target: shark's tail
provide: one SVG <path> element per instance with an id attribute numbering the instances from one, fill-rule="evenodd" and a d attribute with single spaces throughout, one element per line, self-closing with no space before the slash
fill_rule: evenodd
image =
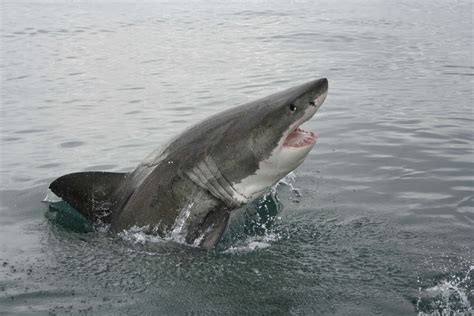
<path id="1" fill-rule="evenodd" d="M 79 172 L 65 175 L 55 180 L 50 184 L 49 189 L 56 195 L 66 202 L 92 222 L 99 220 L 104 223 L 110 222 L 110 215 L 114 204 L 113 195 L 116 190 L 126 177 L 127 173 L 97 172 Z"/>

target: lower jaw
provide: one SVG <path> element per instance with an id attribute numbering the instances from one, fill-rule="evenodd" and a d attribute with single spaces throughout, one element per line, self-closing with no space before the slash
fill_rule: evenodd
<path id="1" fill-rule="evenodd" d="M 284 144 L 283 149 L 288 150 L 307 150 L 311 149 L 314 145 L 316 143 L 310 143 L 312 144 L 307 144 L 299 146 L 289 146 L 285 145 Z"/>

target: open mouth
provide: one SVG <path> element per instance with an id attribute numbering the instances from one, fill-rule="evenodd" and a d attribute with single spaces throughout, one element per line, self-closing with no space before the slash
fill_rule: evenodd
<path id="1" fill-rule="evenodd" d="M 327 94 L 327 90 L 320 95 L 313 101 L 312 106 L 309 111 L 307 110 L 305 114 L 301 120 L 296 123 L 297 127 L 293 131 L 289 133 L 284 141 L 283 146 L 284 147 L 302 148 L 303 147 L 313 146 L 316 142 L 317 138 L 317 134 L 311 131 L 306 131 L 299 126 L 310 119 L 317 111 L 326 99 Z"/>
<path id="2" fill-rule="evenodd" d="M 295 147 L 297 148 L 302 147 L 311 146 L 315 144 L 317 139 L 317 135 L 313 132 L 309 131 L 306 131 L 298 127 L 292 132 L 288 135 L 284 142 L 283 146 L 286 147 Z"/>

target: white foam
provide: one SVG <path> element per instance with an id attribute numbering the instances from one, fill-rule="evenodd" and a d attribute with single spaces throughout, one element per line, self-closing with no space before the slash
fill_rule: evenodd
<path id="1" fill-rule="evenodd" d="M 296 193 L 299 197 L 299 194 L 300 196 L 299 189 L 294 186 L 294 185 L 296 181 L 296 173 L 294 172 L 290 172 L 290 173 L 279 181 L 275 187 L 275 189 L 281 184 L 288 186 L 292 192 Z"/>
<path id="2" fill-rule="evenodd" d="M 46 195 L 42 201 L 42 202 L 49 203 L 54 203 L 62 201 L 62 199 L 56 195 L 50 190 L 49 189 Z"/>
<path id="3" fill-rule="evenodd" d="M 172 228 L 168 236 L 162 237 L 155 235 L 149 234 L 150 229 L 149 225 L 141 227 L 135 226 L 121 232 L 117 235 L 127 241 L 137 244 L 145 244 L 148 242 L 154 243 L 166 241 L 172 241 L 192 247 L 198 247 L 205 235 L 209 232 L 208 230 L 196 239 L 192 245 L 186 243 L 185 239 L 187 232 L 187 220 L 189 219 L 194 203 L 191 203 L 181 211 Z M 264 236 L 252 236 L 224 251 L 232 253 L 253 251 L 270 247 L 272 243 L 281 239 L 278 234 L 268 232 L 269 228 L 266 223 L 262 223 L 260 227 L 268 231 Z M 292 192 L 298 193 L 298 189 L 293 186 L 296 179 L 296 173 L 292 172 L 283 178 L 275 185 L 271 189 L 266 195 L 272 195 L 276 194 L 277 187 L 281 184 L 289 187 Z"/>
<path id="4" fill-rule="evenodd" d="M 118 233 L 118 236 L 124 240 L 131 242 L 135 244 L 139 244 L 143 245 L 149 242 L 155 243 L 164 241 L 164 239 L 159 236 L 145 233 L 150 230 L 148 225 L 146 226 L 141 227 L 135 226 L 133 226 L 127 230 L 123 230 L 122 232 Z"/>
<path id="5" fill-rule="evenodd" d="M 177 218 L 169 236 L 170 239 L 175 241 L 179 243 L 185 243 L 186 233 L 187 235 L 187 230 L 186 223 L 191 214 L 191 210 L 194 204 L 195 203 L 190 203 L 187 207 L 180 211 L 178 218 Z"/>
<path id="6" fill-rule="evenodd" d="M 468 297 L 469 289 L 469 285 L 471 281 L 471 274 L 474 270 L 474 266 L 471 266 L 464 277 L 453 276 L 447 280 L 443 280 L 434 286 L 423 290 L 420 287 L 420 296 L 417 302 L 417 309 L 422 303 L 422 301 L 428 300 L 430 309 L 434 309 L 436 311 L 427 313 L 420 310 L 418 316 L 432 315 L 470 315 L 472 312 L 472 307 Z"/>
<path id="7" fill-rule="evenodd" d="M 270 247 L 272 243 L 276 242 L 276 241 L 280 240 L 280 236 L 274 233 L 270 233 L 263 236 L 254 236 L 250 237 L 234 246 L 230 247 L 223 252 L 228 253 L 236 253 L 254 251 L 260 249 L 264 249 Z"/>

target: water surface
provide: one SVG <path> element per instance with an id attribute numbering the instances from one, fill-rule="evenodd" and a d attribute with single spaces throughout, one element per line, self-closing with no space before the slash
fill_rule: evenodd
<path id="1" fill-rule="evenodd" d="M 81 1 L 2 2 L 1 7 L 0 242 L 0 310 L 9 313 L 51 313 L 168 314 L 403 315 L 426 313 L 473 312 L 474 174 L 472 12 L 471 1 L 414 1 L 338 0 L 334 1 L 198 2 L 185 3 Z M 216 252 L 207 253 L 168 241 L 148 238 L 134 231 L 115 237 L 103 232 L 79 233 L 48 219 L 49 209 L 41 202 L 52 179 L 70 172 L 90 170 L 128 171 L 161 144 L 187 126 L 222 110 L 319 77 L 330 78 L 329 98 L 307 128 L 319 131 L 319 142 L 288 184 L 277 187 L 278 205 L 265 200 L 239 213 Z M 256 210 L 269 204 L 272 225 L 251 229 Z"/>

